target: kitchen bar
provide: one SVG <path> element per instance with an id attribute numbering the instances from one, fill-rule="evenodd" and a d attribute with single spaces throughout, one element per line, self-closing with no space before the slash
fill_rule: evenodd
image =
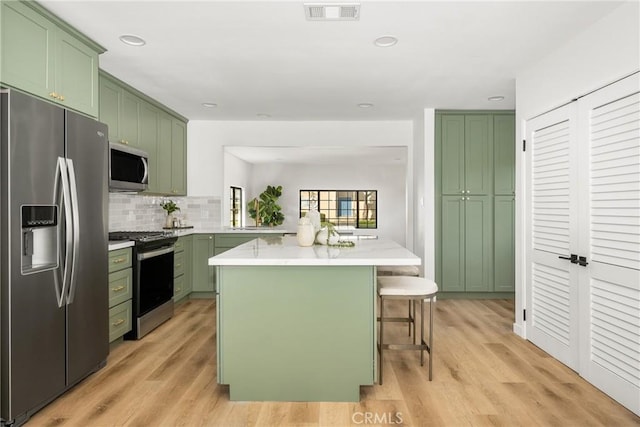
<path id="1" fill-rule="evenodd" d="M 295 237 L 266 236 L 251 241 L 209 259 L 209 265 L 217 266 L 217 313 L 218 383 L 230 385 L 230 400 L 262 401 L 360 401 L 360 385 L 373 385 L 376 379 L 376 266 L 420 265 L 420 258 L 391 240 L 375 239 L 356 240 L 354 247 L 334 247 L 319 245 L 300 248 Z"/>

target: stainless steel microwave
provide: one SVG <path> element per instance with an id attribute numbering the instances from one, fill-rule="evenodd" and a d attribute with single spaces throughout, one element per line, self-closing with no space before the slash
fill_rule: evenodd
<path id="1" fill-rule="evenodd" d="M 118 143 L 110 143 L 109 168 L 109 192 L 138 192 L 146 190 L 148 186 L 149 165 L 148 164 L 148 154 L 141 150 Z"/>

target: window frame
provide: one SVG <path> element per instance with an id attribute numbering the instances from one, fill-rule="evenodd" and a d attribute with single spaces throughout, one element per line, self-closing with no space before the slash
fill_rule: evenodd
<path id="1" fill-rule="evenodd" d="M 370 189 L 366 190 L 337 190 L 315 189 L 299 189 L 299 217 L 302 217 L 303 212 L 308 212 L 307 208 L 303 208 L 303 199 L 306 205 L 309 205 L 311 200 L 310 194 L 315 192 L 318 212 L 325 214 L 325 221 L 331 222 L 329 220 L 334 219 L 334 215 L 328 215 L 320 209 L 320 194 L 323 192 L 334 193 L 336 205 L 335 207 L 335 220 L 341 217 L 337 214 L 342 210 L 339 203 L 347 197 L 338 197 L 338 194 L 343 193 L 350 193 L 355 194 L 355 200 L 351 198 L 351 203 L 355 203 L 355 207 L 351 207 L 349 210 L 355 211 L 355 225 L 347 225 L 356 229 L 377 229 L 379 221 L 378 214 L 378 190 L 374 190 Z M 360 203 L 362 200 L 360 197 L 361 193 L 373 193 L 375 196 L 375 200 L 373 209 L 375 212 L 375 227 L 361 227 L 361 212 Z M 302 199 L 303 193 L 309 194 L 309 198 Z"/>
<path id="2" fill-rule="evenodd" d="M 231 227 L 242 227 L 244 219 L 244 206 L 243 202 L 244 194 L 242 187 L 230 186 L 230 223 Z M 234 206 L 236 200 L 239 200 L 239 207 L 238 212 L 233 212 L 235 211 Z M 239 199 L 235 198 L 239 192 Z"/>

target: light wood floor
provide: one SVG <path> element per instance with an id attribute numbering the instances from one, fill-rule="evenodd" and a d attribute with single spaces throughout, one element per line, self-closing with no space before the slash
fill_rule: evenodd
<path id="1" fill-rule="evenodd" d="M 572 371 L 530 343 L 519 338 L 511 332 L 513 320 L 513 302 L 504 300 L 441 300 L 436 305 L 433 382 L 428 382 L 426 365 L 421 369 L 417 351 L 391 351 L 386 353 L 383 386 L 366 386 L 361 388 L 361 401 L 357 403 L 311 403 L 229 402 L 228 387 L 216 384 L 215 308 L 213 300 L 190 300 L 178 306 L 174 318 L 138 342 L 124 342 L 112 350 L 106 367 L 33 416 L 27 426 L 328 426 L 382 425 L 439 426 L 640 426 L 640 419 L 586 382 Z M 394 325 L 385 328 L 388 337 L 404 338 L 407 332 L 406 325 Z M 393 304 L 389 303 L 399 314 L 406 306 Z"/>

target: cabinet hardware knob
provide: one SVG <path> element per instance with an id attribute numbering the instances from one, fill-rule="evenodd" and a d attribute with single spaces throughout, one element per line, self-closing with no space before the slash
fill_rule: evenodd
<path id="1" fill-rule="evenodd" d="M 126 321 L 123 319 L 119 319 L 111 324 L 113 325 L 111 326 L 118 326 L 124 323 Z"/>
<path id="2" fill-rule="evenodd" d="M 175 265 L 177 266 L 175 267 L 181 267 L 182 264 L 180 263 Z"/>
<path id="3" fill-rule="evenodd" d="M 59 95 L 55 92 L 52 92 L 48 95 L 53 98 L 58 99 Z"/>
<path id="4" fill-rule="evenodd" d="M 64 101 L 65 99 L 66 98 L 62 95 L 59 95 L 58 99 L 61 101 Z"/>
<path id="5" fill-rule="evenodd" d="M 118 258 L 113 260 L 113 263 L 116 264 L 120 263 L 125 262 L 125 259 L 123 258 Z"/>
<path id="6" fill-rule="evenodd" d="M 123 290 L 126 288 L 123 286 L 117 286 L 119 287 L 112 288 L 113 293 L 114 292 L 118 292 Z"/>

